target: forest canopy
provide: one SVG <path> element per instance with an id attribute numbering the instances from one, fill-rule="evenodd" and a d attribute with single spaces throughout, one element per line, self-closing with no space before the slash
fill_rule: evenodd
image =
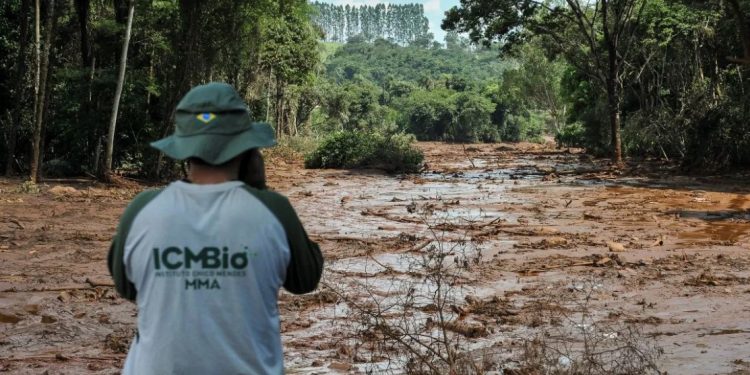
<path id="1" fill-rule="evenodd" d="M 567 119 L 567 124 L 580 124 L 586 131 L 581 143 L 590 150 L 610 153 L 616 163 L 621 163 L 623 154 L 652 155 L 680 159 L 686 166 L 715 167 L 750 164 L 750 99 L 747 75 L 750 62 L 750 0 L 711 1 L 613 0 L 582 1 L 576 0 L 548 3 L 508 0 L 468 0 L 447 12 L 442 28 L 467 33 L 473 41 L 487 44 L 501 42 L 504 51 L 509 52 L 521 45 L 535 42 L 541 45 L 547 56 L 561 57 L 567 66 L 561 90 L 571 110 Z"/>
<path id="2" fill-rule="evenodd" d="M 584 147 L 590 153 L 611 156 L 617 165 L 627 156 L 663 158 L 696 168 L 723 168 L 750 164 L 750 83 L 750 0 L 732 0 L 705 2 L 660 0 L 532 2 L 508 0 L 467 0 L 447 12 L 442 27 L 448 31 L 444 41 L 434 41 L 421 4 L 344 6 L 296 0 L 272 1 L 255 0 L 194 2 L 168 0 L 58 1 L 7 0 L 0 7 L 0 126 L 2 133 L 0 170 L 8 175 L 49 176 L 128 174 L 159 180 L 179 173 L 179 168 L 147 145 L 172 131 L 174 105 L 190 87 L 212 81 L 228 81 L 244 96 L 254 119 L 272 123 L 279 138 L 305 139 L 307 153 L 329 138 L 342 139 L 342 134 L 368 133 L 357 140 L 396 139 L 403 149 L 415 139 L 460 142 L 537 141 L 553 136 L 560 146 Z"/>

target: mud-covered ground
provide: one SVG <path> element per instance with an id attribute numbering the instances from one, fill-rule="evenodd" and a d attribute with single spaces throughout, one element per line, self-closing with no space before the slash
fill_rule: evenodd
<path id="1" fill-rule="evenodd" d="M 378 340 L 358 330 L 362 303 L 397 301 L 405 293 L 431 292 L 426 270 L 418 268 L 428 251 L 447 244 L 462 245 L 445 260 L 453 263 L 451 332 L 459 342 L 459 351 L 490 353 L 497 365 L 518 354 L 518 345 L 546 324 L 531 317 L 540 310 L 530 308 L 541 296 L 575 294 L 586 284 L 597 290 L 589 302 L 596 320 L 640 326 L 644 340 L 652 340 L 664 351 L 658 360 L 659 370 L 674 374 L 705 374 L 750 373 L 750 187 L 747 176 L 682 177 L 668 166 L 652 162 L 632 163 L 622 172 L 613 173 L 605 162 L 570 150 L 559 150 L 531 144 L 466 146 L 424 143 L 428 171 L 417 176 L 392 176 L 373 171 L 303 170 L 300 163 L 275 160 L 269 167 L 269 185 L 290 197 L 312 237 L 320 243 L 327 261 L 321 292 L 306 296 L 281 295 L 282 330 L 288 373 L 361 372 L 398 362 L 399 352 L 386 357 L 374 355 L 363 342 Z M 114 296 L 104 261 L 119 216 L 130 198 L 141 188 L 111 188 L 83 182 L 47 183 L 39 194 L 19 191 L 20 180 L 0 180 L 0 372 L 39 374 L 118 373 L 134 330 L 135 306 Z M 428 315 L 430 311 L 428 300 L 419 308 Z"/>

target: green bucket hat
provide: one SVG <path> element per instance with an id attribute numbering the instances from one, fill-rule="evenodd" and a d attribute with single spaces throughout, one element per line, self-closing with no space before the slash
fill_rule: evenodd
<path id="1" fill-rule="evenodd" d="M 226 83 L 215 82 L 192 88 L 177 105 L 175 116 L 176 128 L 174 134 L 150 144 L 173 159 L 180 160 L 196 157 L 212 165 L 222 164 L 250 149 L 275 146 L 274 132 L 269 124 L 261 122 L 253 122 L 250 117 L 246 105 L 234 88 Z"/>

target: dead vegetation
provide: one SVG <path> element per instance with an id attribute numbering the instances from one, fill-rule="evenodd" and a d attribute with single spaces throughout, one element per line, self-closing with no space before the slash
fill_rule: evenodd
<path id="1" fill-rule="evenodd" d="M 598 311 L 593 303 L 598 294 L 606 293 L 600 281 L 593 278 L 576 282 L 563 290 L 556 288 L 534 297 L 534 303 L 545 307 L 535 309 L 537 325 L 537 333 L 523 341 L 522 350 L 515 360 L 509 363 L 506 373 L 520 375 L 552 374 L 559 375 L 576 375 L 581 374 L 594 375 L 617 374 L 621 375 L 660 374 L 657 361 L 664 351 L 652 337 L 644 333 L 643 325 L 651 322 L 636 320 L 610 320 Z"/>
<path id="2" fill-rule="evenodd" d="M 463 236 L 457 241 L 455 231 L 450 231 L 451 239 L 446 238 L 447 222 L 427 222 L 433 216 L 423 215 L 432 242 L 417 254 L 401 260 L 402 271 L 394 271 L 394 267 L 372 259 L 379 266 L 393 271 L 386 280 L 383 273 L 376 273 L 377 279 L 365 277 L 338 279 L 325 285 L 349 308 L 348 316 L 352 319 L 347 327 L 349 334 L 343 338 L 349 360 L 365 364 L 367 371 L 402 369 L 411 374 L 480 374 L 495 370 L 513 374 L 658 374 L 657 360 L 662 353 L 652 337 L 643 333 L 643 324 L 659 324 L 648 321 L 626 320 L 620 321 L 597 313 L 591 302 L 601 290 L 601 284 L 594 280 L 578 282 L 567 288 L 548 288 L 526 297 L 526 301 L 520 308 L 508 299 L 495 296 L 483 299 L 475 297 L 464 286 L 463 280 L 479 263 L 475 254 L 481 254 L 477 244 Z M 521 352 L 509 360 L 502 360 L 512 349 L 485 345 L 482 349 L 469 349 L 476 340 L 501 332 L 508 325 L 530 326 L 535 334 L 523 340 Z M 589 266 L 622 267 L 625 263 L 615 254 L 609 256 L 594 256 L 584 263 Z"/>
<path id="3" fill-rule="evenodd" d="M 465 348 L 465 340 L 487 336 L 491 332 L 485 321 L 466 319 L 471 310 L 490 310 L 480 302 L 470 303 L 465 308 L 461 295 L 466 272 L 471 271 L 478 250 L 477 245 L 466 238 L 446 238 L 446 231 L 438 229 L 446 226 L 444 222 L 433 222 L 430 214 L 422 209 L 422 221 L 428 229 L 429 244 L 421 248 L 418 252 L 403 255 L 392 265 L 385 265 L 372 258 L 377 265 L 391 270 L 398 267 L 387 279 L 373 280 L 366 278 L 343 278 L 325 285 L 337 294 L 350 310 L 349 334 L 348 339 L 352 348 L 351 357 L 355 362 L 368 363 L 367 368 L 374 370 L 405 369 L 409 374 L 479 374 L 490 370 L 494 364 L 485 357 L 477 361 Z"/>

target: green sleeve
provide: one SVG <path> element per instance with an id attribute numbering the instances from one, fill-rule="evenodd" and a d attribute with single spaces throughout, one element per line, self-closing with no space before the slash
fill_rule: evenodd
<path id="1" fill-rule="evenodd" d="M 150 190 L 139 193 L 128 206 L 120 219 L 117 231 L 110 247 L 108 258 L 108 265 L 109 271 L 113 279 L 118 294 L 124 298 L 133 301 L 136 299 L 137 292 L 133 283 L 127 279 L 125 268 L 124 258 L 125 242 L 133 222 L 138 213 L 152 200 L 162 191 L 160 190 Z"/>
<path id="2" fill-rule="evenodd" d="M 322 275 L 324 261 L 319 247 L 316 243 L 310 240 L 296 213 L 287 198 L 277 193 L 265 190 L 259 190 L 245 185 L 246 190 L 258 199 L 273 213 L 283 226 L 288 240 L 291 256 L 287 271 L 286 279 L 283 287 L 288 291 L 295 294 L 303 294 L 315 290 Z"/>

